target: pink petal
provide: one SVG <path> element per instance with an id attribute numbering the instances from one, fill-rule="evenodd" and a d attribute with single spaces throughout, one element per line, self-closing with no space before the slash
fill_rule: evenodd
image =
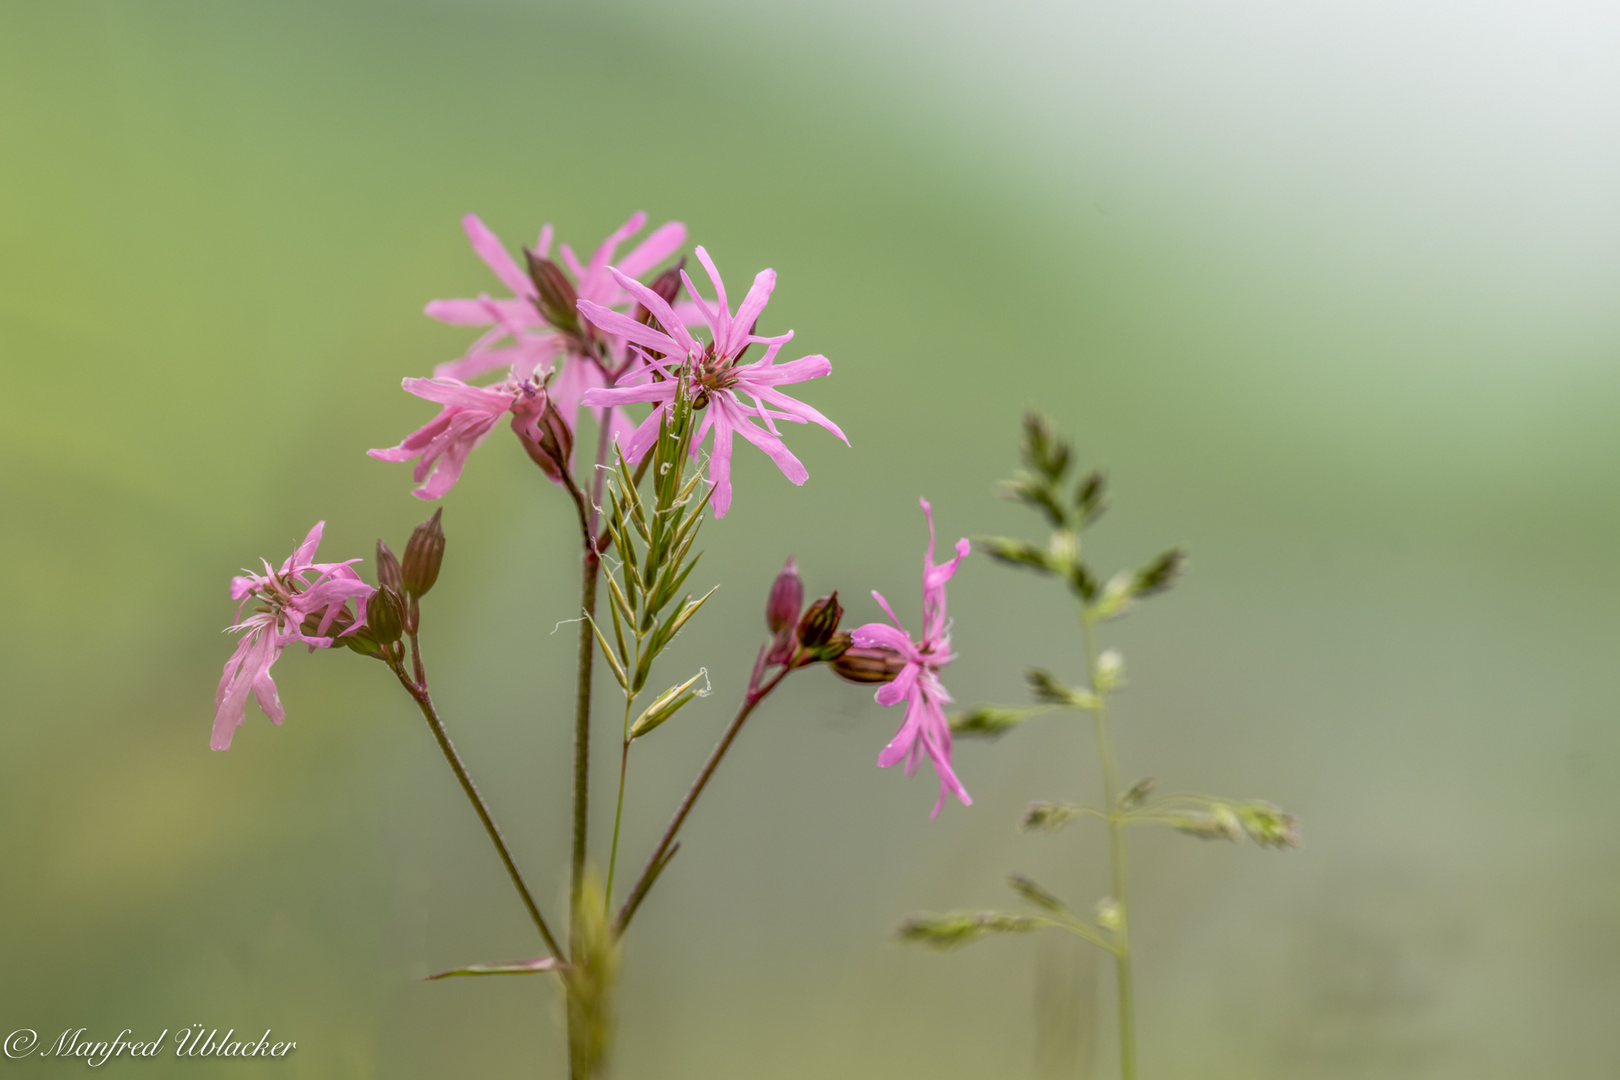
<path id="1" fill-rule="evenodd" d="M 615 265 L 620 271 L 630 277 L 639 278 L 648 271 L 675 253 L 685 243 L 686 231 L 684 224 L 678 221 L 670 221 L 660 226 Z"/>
<path id="2" fill-rule="evenodd" d="M 514 397 L 511 391 L 471 386 L 455 379 L 445 378 L 407 378 L 402 381 L 403 388 L 408 392 L 424 399 L 460 409 L 497 415 L 509 411 Z"/>
<path id="3" fill-rule="evenodd" d="M 746 347 L 751 329 L 767 304 L 774 288 L 776 277 L 774 270 L 766 269 L 759 272 L 732 322 L 732 333 L 723 346 L 717 343 L 717 350 L 722 356 L 735 357 Z"/>
<path id="4" fill-rule="evenodd" d="M 537 294 L 532 282 L 513 260 L 499 240 L 475 214 L 468 214 L 463 219 L 463 227 L 475 252 L 507 287 L 517 296 L 533 296 Z"/>
<path id="5" fill-rule="evenodd" d="M 831 364 L 824 356 L 812 355 L 795 360 L 779 364 L 770 364 L 760 361 L 737 368 L 738 380 L 762 387 L 772 387 L 795 383 L 826 376 L 831 372 Z"/>
<path id="6" fill-rule="evenodd" d="M 673 355 L 684 359 L 688 351 L 685 345 L 669 335 L 620 313 L 588 300 L 580 299 L 578 303 L 578 310 L 588 321 L 610 334 L 624 338 L 638 345 L 669 355 Z M 647 294 L 662 305 L 662 300 L 648 290 Z M 657 316 L 660 312 L 648 305 L 649 309 Z M 668 306 L 663 304 L 665 312 L 669 311 Z"/>
<path id="7" fill-rule="evenodd" d="M 890 707 L 915 695 L 921 669 L 920 664 L 908 663 L 902 669 L 896 679 L 883 685 L 876 691 L 874 700 L 881 706 Z"/>
<path id="8" fill-rule="evenodd" d="M 757 392 L 751 389 L 749 391 L 756 399 L 776 406 L 790 418 L 798 422 L 813 422 L 824 428 L 849 445 L 848 439 L 839 427 L 814 408 L 776 390 L 762 387 Z"/>
<path id="9" fill-rule="evenodd" d="M 893 649 L 900 653 L 910 662 L 921 663 L 921 656 L 904 630 L 882 623 L 869 623 L 856 628 L 852 632 L 852 639 L 855 645 L 865 648 L 876 647 L 885 647 Z"/>
<path id="10" fill-rule="evenodd" d="M 730 506 L 732 493 L 730 475 L 732 448 L 732 428 L 726 416 L 717 409 L 711 408 L 709 419 L 714 429 L 714 439 L 709 466 L 709 477 L 715 491 L 711 502 L 716 520 L 724 517 Z"/>
<path id="11" fill-rule="evenodd" d="M 750 423 L 734 401 L 718 395 L 710 405 L 719 404 L 728 411 L 728 419 L 739 434 L 766 453 L 788 479 L 796 485 L 802 485 L 808 478 L 807 469 L 786 446 L 780 438 Z"/>
<path id="12" fill-rule="evenodd" d="M 457 325 L 484 325 L 492 321 L 489 311 L 478 299 L 437 299 L 428 302 L 423 312 L 429 317 L 448 324 Z"/>
<path id="13" fill-rule="evenodd" d="M 668 401 L 674 398 L 678 384 L 673 379 L 633 386 L 608 388 L 595 388 L 584 391 L 580 399 L 582 404 L 594 407 L 615 406 L 634 403 L 645 403 L 657 401 Z"/>
<path id="14" fill-rule="evenodd" d="M 608 236 L 598 248 L 585 272 L 576 276 L 582 281 L 587 277 L 597 277 L 613 259 L 619 245 L 640 230 L 645 224 L 647 216 L 643 211 L 637 211 L 618 229 Z M 639 276 L 636 272 L 624 271 L 632 276 Z"/>

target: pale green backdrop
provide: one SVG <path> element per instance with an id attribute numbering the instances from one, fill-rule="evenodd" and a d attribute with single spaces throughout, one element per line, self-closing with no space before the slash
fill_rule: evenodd
<path id="1" fill-rule="evenodd" d="M 681 657 L 710 667 L 719 692 L 650 740 L 626 811 L 633 859 L 642 855 L 746 679 L 771 573 L 791 551 L 815 593 L 837 587 L 862 621 L 878 586 L 915 619 L 924 493 L 948 537 L 1022 528 L 1023 514 L 991 496 L 1025 406 L 1044 407 L 1113 478 L 1117 498 L 1095 546 L 1109 564 L 1187 541 L 1192 574 L 1120 631 L 1133 682 L 1119 713 L 1125 770 L 1170 784 L 1273 799 L 1304 817 L 1306 848 L 1286 855 L 1146 834 L 1136 848 L 1144 1076 L 1159 1078 L 1597 1077 L 1620 1071 L 1620 735 L 1616 734 L 1620 512 L 1620 23 L 1611 10 L 1553 3 L 783 3 L 105 2 L 11 0 L 0 11 L 0 923 L 0 1029 L 271 1028 L 300 1045 L 284 1062 L 109 1063 L 108 1073 L 354 1077 L 561 1075 L 553 987 L 542 978 L 419 982 L 430 969 L 536 953 L 528 925 L 420 720 L 380 668 L 353 656 L 288 653 L 277 670 L 289 718 L 278 730 L 254 712 L 225 756 L 206 748 L 233 571 L 289 548 L 322 517 L 332 558 L 360 555 L 426 516 L 402 467 L 367 460 L 430 415 L 397 384 L 458 353 L 469 336 L 421 317 L 423 301 L 493 288 L 457 226 L 476 210 L 515 247 L 547 221 L 585 247 L 636 209 L 683 220 L 738 282 L 768 264 L 780 275 L 767 326 L 832 359 L 835 374 L 803 391 L 852 437 L 792 432 L 812 479 L 795 490 L 756 453 L 738 451 L 736 509 L 705 533 L 705 572 L 726 582 Z M 873 765 L 899 716 L 818 672 L 792 682 L 747 730 L 627 948 L 622 1077 L 1021 1077 L 1033 1068 L 1038 939 L 998 940 L 944 958 L 891 943 L 906 911 L 1007 903 L 1002 874 L 1024 869 L 1086 906 L 1105 888 L 1095 832 L 1026 838 L 1012 827 L 1027 798 L 1088 796 L 1097 786 L 1082 727 L 1058 721 L 957 755 L 977 805 L 928 820 L 934 784 Z M 454 731 L 552 909 L 563 885 L 570 670 L 574 576 L 568 506 L 502 434 L 479 451 L 444 507 L 450 549 L 427 627 L 437 690 Z M 1017 700 L 1027 661 L 1074 672 L 1066 609 L 1032 581 L 973 556 L 953 585 L 959 699 Z M 1044 977 L 1081 980 L 1073 1015 L 1084 1017 L 1095 971 L 1058 949 Z M 7 1075 L 68 1075 L 83 1064 L 4 1060 Z M 1107 1042 L 1068 1065 L 1108 1075 Z"/>

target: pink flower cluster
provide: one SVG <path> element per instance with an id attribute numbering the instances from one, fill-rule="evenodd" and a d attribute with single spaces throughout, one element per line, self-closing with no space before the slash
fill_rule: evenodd
<path id="1" fill-rule="evenodd" d="M 970 542 L 964 537 L 955 544 L 956 557 L 938 566 L 934 563 L 935 533 L 930 504 L 925 498 L 919 500 L 928 523 L 929 539 L 924 558 L 923 591 L 923 635 L 915 643 L 883 596 L 874 590 L 872 594 L 894 625 L 870 622 L 851 631 L 855 646 L 894 649 L 906 662 L 899 675 L 876 692 L 876 701 L 886 707 L 905 702 L 907 707 L 901 728 L 880 754 L 877 764 L 885 768 L 904 762 L 907 776 L 914 775 L 924 754 L 930 759 L 940 781 L 940 795 L 931 816 L 938 816 L 948 794 L 955 794 L 965 806 L 973 803 L 951 765 L 952 736 L 943 706 L 953 701 L 939 678 L 939 671 L 954 658 L 950 642 L 951 623 L 947 616 L 946 583 L 953 577 L 962 559 L 970 553 Z"/>
<path id="2" fill-rule="evenodd" d="M 694 453 L 713 431 L 709 471 L 716 517 L 723 517 L 731 504 L 730 462 L 735 435 L 759 446 L 794 484 L 804 483 L 808 471 L 783 443 L 776 421 L 815 422 L 848 443 L 840 429 L 818 411 L 782 393 L 778 387 L 827 375 L 832 368 L 824 356 L 810 356 L 778 365 L 777 354 L 793 335 L 757 336 L 753 331 L 775 285 L 774 271 L 762 271 L 734 315 L 718 272 L 702 246 L 695 249 L 717 297 L 704 302 L 683 270 L 679 276 L 691 301 L 671 301 L 637 280 L 674 255 L 686 238 L 680 222 L 662 224 L 615 264 L 616 249 L 644 227 L 647 215 L 639 212 L 605 240 L 586 264 L 565 244 L 558 246 L 584 323 L 559 327 L 546 319 L 541 289 L 475 215 L 462 222 L 475 251 L 513 296 L 434 300 L 426 313 L 447 323 L 490 327 L 461 358 L 438 366 L 432 379 L 404 379 L 406 391 L 443 406 L 437 417 L 394 447 L 369 451 L 379 461 L 415 461 L 416 496 L 430 500 L 444 496 L 458 480 L 468 457 L 506 413 L 525 412 L 520 435 L 540 396 L 573 433 L 583 404 L 637 464 L 654 442 L 660 421 L 682 385 L 704 413 L 693 443 Z M 536 267 L 548 260 L 553 237 L 547 224 L 528 258 Z M 637 426 L 623 407 L 642 402 L 656 405 Z M 743 365 L 742 356 L 756 343 L 767 348 L 761 360 Z M 698 342 L 688 327 L 706 323 L 710 341 Z M 467 380 L 499 371 L 494 383 L 473 386 Z"/>
<path id="3" fill-rule="evenodd" d="M 234 730 L 244 722 L 247 700 L 251 694 L 265 714 L 279 725 L 285 716 L 270 670 L 288 643 L 303 642 L 314 648 L 330 648 L 338 638 L 353 633 L 364 625 L 367 602 L 375 590 L 362 580 L 352 566 L 358 559 L 337 563 L 313 562 L 325 523 L 318 522 L 290 557 L 275 571 L 266 560 L 262 576 L 247 571 L 231 580 L 230 596 L 239 602 L 236 622 L 228 629 L 243 636 L 224 668 L 216 695 L 212 750 L 229 750 Z M 252 600 L 260 601 L 253 613 L 243 620 L 242 609 Z M 334 636 L 334 623 L 349 624 Z M 352 615 L 345 609 L 351 600 L 356 607 Z"/>
<path id="4" fill-rule="evenodd" d="M 437 500 L 455 485 L 471 451 L 479 445 L 503 415 L 541 394 L 571 429 L 576 428 L 581 396 L 586 389 L 607 385 L 634 357 L 628 356 L 622 342 L 580 339 L 547 322 L 541 313 L 539 288 L 477 216 L 468 214 L 462 222 L 474 251 L 513 295 L 509 297 L 433 300 L 425 308 L 429 316 L 454 325 L 489 326 L 461 358 L 437 366 L 432 379 L 404 379 L 406 391 L 444 406 L 434 420 L 394 447 L 369 451 L 372 457 L 386 461 L 419 459 L 414 472 L 418 497 Z M 630 303 L 608 271 L 620 245 L 644 227 L 647 215 L 638 211 L 599 246 L 589 263 L 582 264 L 568 244 L 559 245 L 561 258 L 574 275 L 575 293 L 613 309 Z M 670 221 L 656 229 L 619 262 L 630 274 L 643 274 L 671 256 L 685 242 L 685 225 Z M 542 229 L 531 256 L 537 260 L 549 259 L 554 229 L 548 224 Z M 498 370 L 500 377 L 491 385 L 475 386 L 466 381 Z M 609 419 L 616 432 L 627 434 L 630 426 L 621 415 Z M 603 421 L 603 410 L 596 409 L 595 419 Z"/>

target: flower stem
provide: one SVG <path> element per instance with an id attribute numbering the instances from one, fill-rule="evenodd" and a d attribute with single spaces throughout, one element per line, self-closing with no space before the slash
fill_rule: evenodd
<path id="1" fill-rule="evenodd" d="M 1107 711 L 1107 694 L 1100 686 L 1097 678 L 1098 660 L 1093 621 L 1088 613 L 1082 609 L 1081 620 L 1088 683 L 1096 695 L 1097 704 L 1093 710 L 1094 728 L 1104 787 L 1105 806 L 1107 811 L 1112 897 L 1118 913 L 1114 952 L 1117 977 L 1121 1080 L 1135 1080 L 1137 1074 L 1134 997 L 1134 981 L 1130 938 L 1128 870 L 1124 820 L 1119 807 L 1119 772 L 1112 742 Z"/>
<path id="2" fill-rule="evenodd" d="M 527 887 L 487 806 L 452 743 L 438 715 L 427 688 L 413 682 L 400 663 L 390 662 L 390 666 L 403 686 L 417 703 L 433 733 L 445 757 L 482 822 L 524 904 L 553 957 L 561 961 L 566 959 Z"/>
<path id="3" fill-rule="evenodd" d="M 573 833 L 570 896 L 577 902 L 585 868 L 589 818 L 588 806 L 591 691 L 594 644 L 589 619 L 581 619 L 578 649 L 573 800 Z M 580 606 L 583 613 L 594 617 L 597 583 L 600 558 L 593 543 L 588 543 L 582 557 L 582 586 Z"/>
<path id="4" fill-rule="evenodd" d="M 617 936 L 624 933 L 642 898 L 660 872 L 689 813 L 751 713 L 795 667 L 791 660 L 773 677 L 760 686 L 750 688 L 736 714 L 702 768 L 647 862 L 640 876 L 621 907 L 614 923 L 614 931 Z"/>
<path id="5" fill-rule="evenodd" d="M 626 785 L 628 757 L 631 741 L 629 734 L 629 720 L 633 699 L 627 698 L 626 703 L 625 720 L 617 801 L 610 853 L 609 867 L 604 895 L 604 918 L 611 904 L 612 892 L 616 866 L 616 860 Z"/>
<path id="6" fill-rule="evenodd" d="M 588 807 L 590 723 L 594 642 L 589 618 L 581 618 L 577 653 L 575 747 L 573 797 L 573 826 L 570 893 L 572 917 L 581 887 L 587 854 L 589 814 Z M 597 539 L 598 505 L 600 501 L 601 465 L 608 449 L 612 412 L 610 408 L 603 411 L 592 479 L 592 497 L 588 500 L 568 471 L 563 473 L 566 486 L 575 503 L 579 520 L 582 548 L 582 578 L 580 606 L 582 615 L 594 618 L 600 561 Z"/>

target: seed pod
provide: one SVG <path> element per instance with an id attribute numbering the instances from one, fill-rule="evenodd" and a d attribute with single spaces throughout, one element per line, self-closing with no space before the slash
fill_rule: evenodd
<path id="1" fill-rule="evenodd" d="M 864 647 L 852 646 L 832 662 L 832 670 L 840 678 L 855 684 L 879 684 L 893 681 L 905 666 L 904 658 L 895 650 L 884 647 Z"/>
<path id="2" fill-rule="evenodd" d="M 530 276 L 538 292 L 536 306 L 544 319 L 552 326 L 577 337 L 581 331 L 577 309 L 578 295 L 573 285 L 558 265 L 524 248 Z"/>
<path id="3" fill-rule="evenodd" d="M 769 595 L 766 615 L 768 628 L 774 635 L 794 623 L 799 619 L 803 602 L 803 587 L 794 558 L 790 557 L 775 579 Z"/>
<path id="4" fill-rule="evenodd" d="M 801 645 L 807 648 L 820 648 L 830 642 L 839 625 L 843 613 L 836 591 L 830 595 L 816 600 L 804 613 L 797 626 L 797 636 Z"/>
<path id="5" fill-rule="evenodd" d="M 438 576 L 445 546 L 445 539 L 441 524 L 442 508 L 414 530 L 407 545 L 402 563 L 402 582 L 405 592 L 412 597 L 422 596 L 433 587 Z"/>

